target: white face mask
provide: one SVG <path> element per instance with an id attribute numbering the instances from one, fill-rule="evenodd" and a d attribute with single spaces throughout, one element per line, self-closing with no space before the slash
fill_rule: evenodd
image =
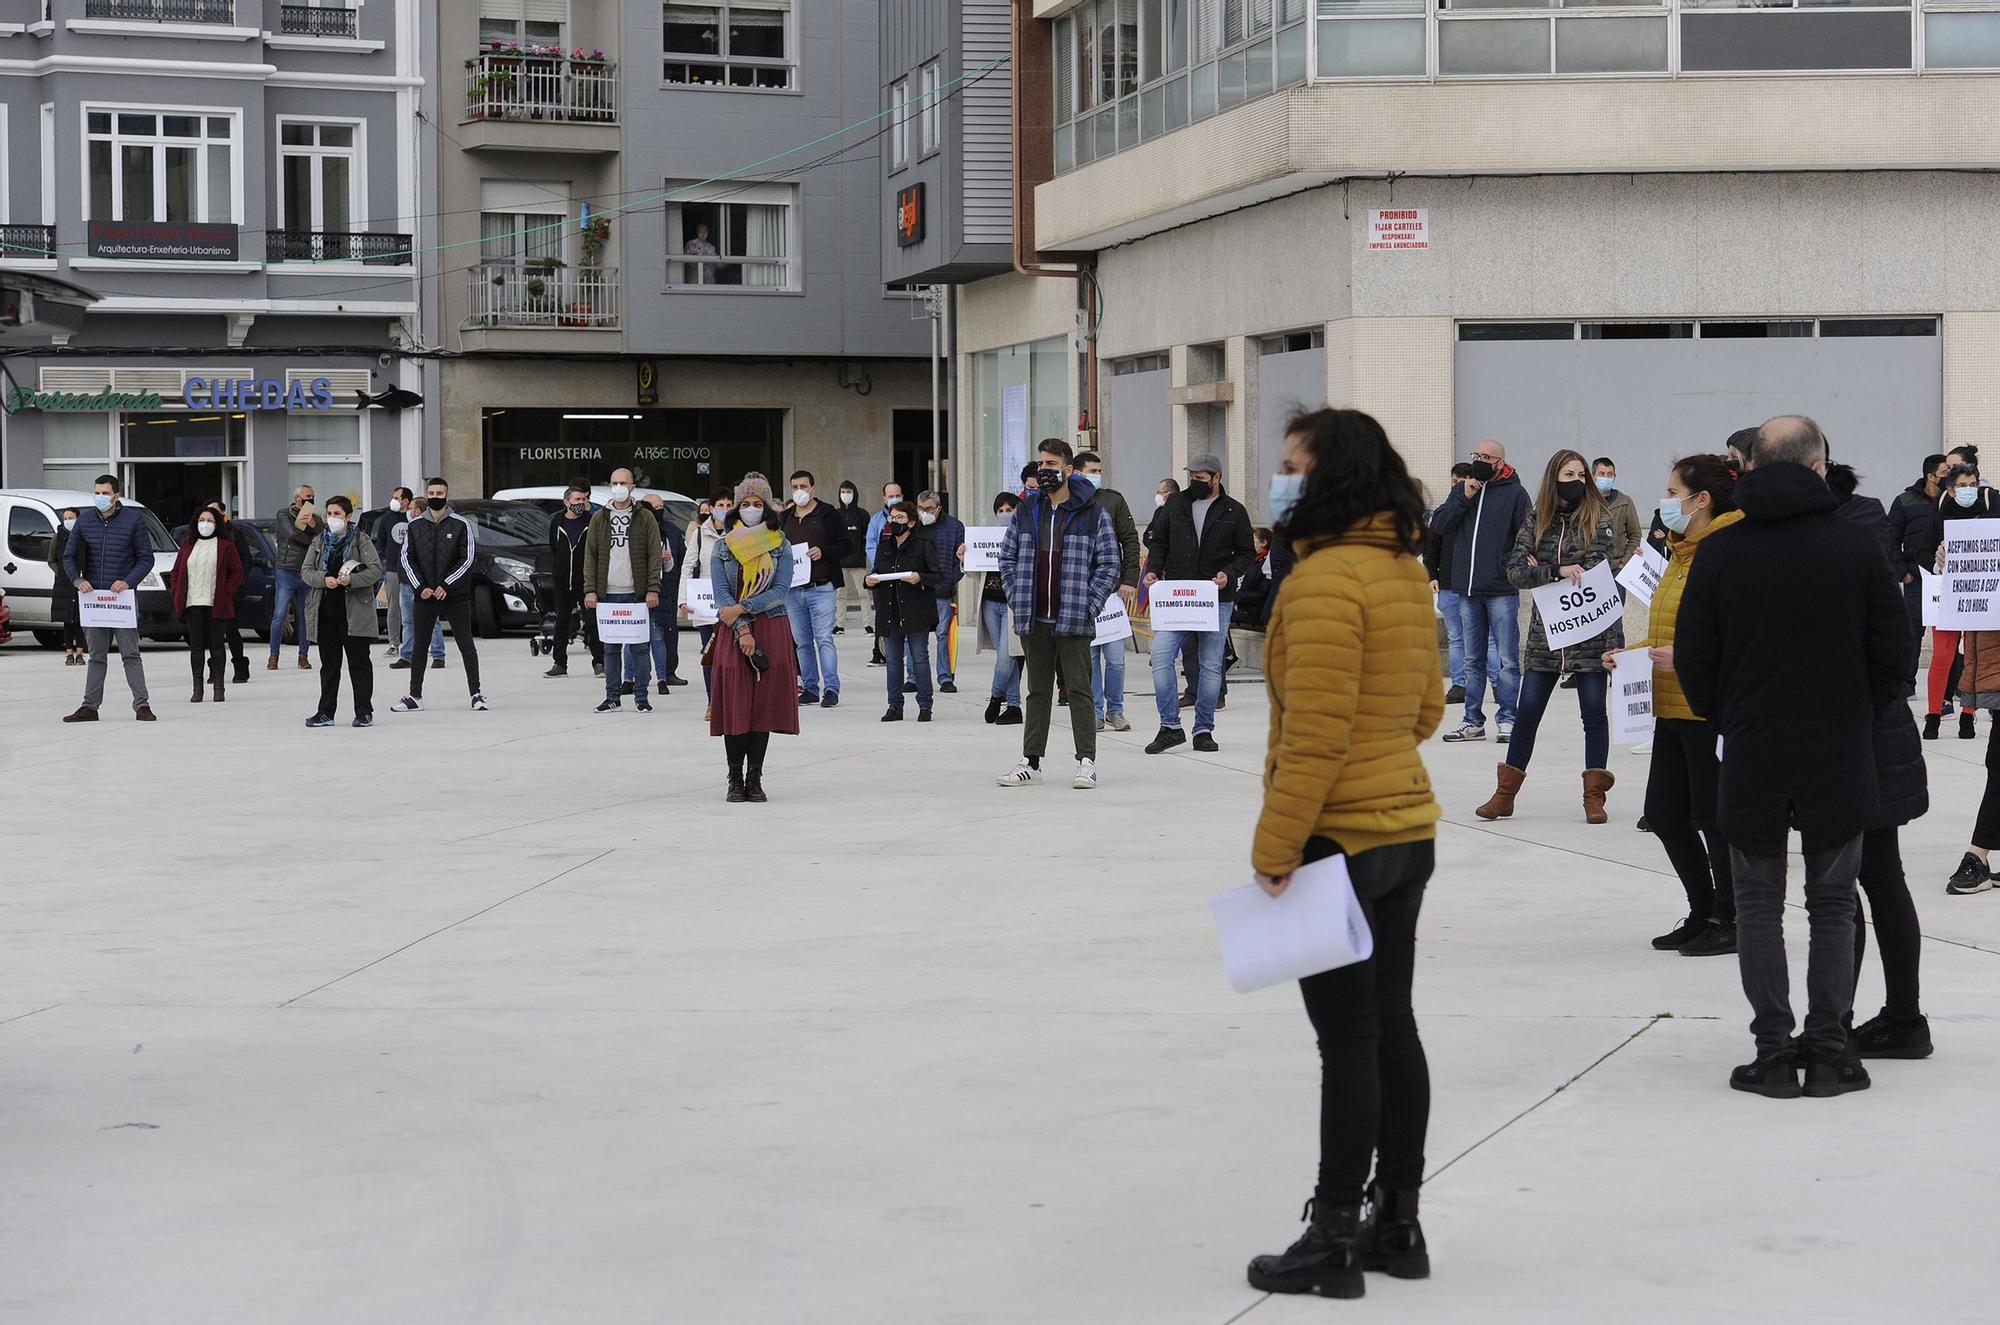
<path id="1" fill-rule="evenodd" d="M 759 506 L 747 506 L 741 509 L 741 517 L 744 524 L 754 527 L 762 525 L 765 515 L 764 507 Z"/>
<path id="2" fill-rule="evenodd" d="M 902 502 L 902 497 L 900 493 L 895 494 L 886 494 L 884 500 L 885 507 L 892 507 L 898 505 Z"/>
<path id="3" fill-rule="evenodd" d="M 807 488 L 793 488 L 792 493 L 792 499 L 795 505 L 803 505 L 809 503 L 812 499 L 812 490 Z"/>
<path id="4" fill-rule="evenodd" d="M 921 524 L 928 526 L 935 524 L 938 517 L 937 513 L 928 511 L 920 511 L 918 517 Z"/>
<path id="5" fill-rule="evenodd" d="M 1154 499 L 1156 508 L 1163 507 L 1166 499 L 1166 494 L 1156 493 Z"/>
<path id="6" fill-rule="evenodd" d="M 202 521 L 197 523 L 197 530 L 200 536 L 206 538 L 214 535 L 216 527 L 214 523 L 210 521 Z"/>
<path id="7" fill-rule="evenodd" d="M 724 526 L 732 507 L 718 507 L 713 509 L 712 516 L 714 524 L 718 527 Z"/>
<path id="8" fill-rule="evenodd" d="M 328 531 L 337 536 L 343 534 L 348 526 L 348 521 L 343 518 L 330 516 L 327 521 Z"/>
<path id="9" fill-rule="evenodd" d="M 612 484 L 610 490 L 611 497 L 614 502 L 623 503 L 630 498 L 631 490 L 628 485 L 620 484 Z"/>
<path id="10" fill-rule="evenodd" d="M 398 498 L 392 498 L 388 504 L 389 510 L 393 513 L 400 513 L 404 508 L 404 504 L 402 500 Z"/>
<path id="11" fill-rule="evenodd" d="M 75 517 L 67 517 L 62 522 L 63 528 L 67 531 L 74 531 L 77 522 Z"/>
<path id="12" fill-rule="evenodd" d="M 856 493 L 844 491 L 840 493 L 840 500 L 843 505 L 852 505 L 856 499 Z"/>

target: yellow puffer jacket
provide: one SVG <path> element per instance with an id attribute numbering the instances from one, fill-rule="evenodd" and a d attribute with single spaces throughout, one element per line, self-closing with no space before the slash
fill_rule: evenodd
<path id="1" fill-rule="evenodd" d="M 1710 534 L 1740 521 L 1743 517 L 1741 511 L 1730 511 L 1716 517 L 1696 536 L 1669 535 L 1669 555 L 1668 566 L 1650 604 L 1648 638 L 1627 647 L 1668 647 L 1674 642 L 1676 620 L 1695 554 L 1700 543 Z M 1701 717 L 1693 711 L 1683 693 L 1676 674 L 1655 668 L 1653 676 L 1653 707 L 1656 718 L 1697 720 Z"/>
<path id="2" fill-rule="evenodd" d="M 1338 538 L 1299 546 L 1299 560 L 1283 584 L 1267 630 L 1265 668 L 1272 709 L 1263 804 L 1253 843 L 1253 863 L 1260 872 L 1280 876 L 1300 866 L 1305 841 L 1315 834 L 1336 840 L 1348 854 L 1433 838 L 1439 810 L 1418 746 L 1438 728 L 1444 708 L 1434 609 L 1421 562 L 1398 543 L 1391 517 L 1380 513 Z"/>

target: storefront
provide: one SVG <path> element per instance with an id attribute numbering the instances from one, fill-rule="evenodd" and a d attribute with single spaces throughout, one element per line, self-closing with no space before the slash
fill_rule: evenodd
<path id="1" fill-rule="evenodd" d="M 772 478 L 774 488 L 783 488 L 787 409 L 571 409 L 567 408 L 487 408 L 483 413 L 484 492 L 561 485 L 579 477 L 600 484 L 617 468 L 631 468 L 640 486 L 671 490 L 698 498 L 754 469 Z"/>

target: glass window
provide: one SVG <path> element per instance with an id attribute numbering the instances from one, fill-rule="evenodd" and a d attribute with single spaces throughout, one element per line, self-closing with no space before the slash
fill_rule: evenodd
<path id="1" fill-rule="evenodd" d="M 1968 13 L 1930 13 L 1925 16 L 1925 63 L 1929 69 L 2000 69 L 2000 13 L 1990 12 Z"/>
<path id="2" fill-rule="evenodd" d="M 1277 38 L 1276 57 L 1276 82 L 1279 87 L 1287 87 L 1305 81 L 1307 74 L 1308 55 L 1307 28 L 1305 24 L 1296 24 L 1280 31 Z"/>
<path id="3" fill-rule="evenodd" d="M 1462 323 L 1457 327 L 1458 340 L 1465 341 L 1576 340 L 1575 323 L 1565 322 Z"/>
<path id="4" fill-rule="evenodd" d="M 1149 83 L 1159 78 L 1165 72 L 1164 55 L 1163 0 L 1147 0 L 1139 9 L 1139 78 L 1142 83 Z"/>
<path id="5" fill-rule="evenodd" d="M 1855 336 L 1935 336 L 1938 331 L 1938 320 L 1933 317 L 1901 318 L 1822 319 L 1819 324 L 1820 337 Z M 1708 324 L 1703 325 L 1703 336 L 1708 336 Z"/>
<path id="6" fill-rule="evenodd" d="M 311 484 L 322 501 L 337 493 L 359 502 L 362 485 L 362 422 L 359 413 L 332 411 L 286 413 L 288 485 Z"/>
<path id="7" fill-rule="evenodd" d="M 1177 72 L 1187 66 L 1189 26 L 1188 19 L 1188 0 L 1164 0 L 1166 42 L 1165 73 Z"/>
<path id="8" fill-rule="evenodd" d="M 342 233 L 357 228 L 365 211 L 356 190 L 356 126 L 287 123 L 280 130 L 280 226 L 281 230 Z"/>
<path id="9" fill-rule="evenodd" d="M 795 87 L 794 27 L 790 0 L 734 0 L 722 5 L 665 3 L 662 7 L 663 81 L 669 84 L 781 90 Z"/>
<path id="10" fill-rule="evenodd" d="M 1549 21 L 1537 19 L 1443 22 L 1439 26 L 1439 69 L 1442 74 L 1480 75 L 1548 73 L 1551 66 Z"/>
<path id="11" fill-rule="evenodd" d="M 1865 69 L 1909 69 L 1912 64 L 1910 15 L 1906 12 L 1841 12 L 1832 10 L 1778 9 L 1749 13 L 1684 13 L 1681 18 L 1681 69 L 1688 71 L 1763 71 Z"/>
<path id="12" fill-rule="evenodd" d="M 1076 32 L 1074 77 L 1075 91 L 1075 109 L 1080 114 L 1096 105 L 1097 72 L 1095 67 L 1096 31 L 1092 8 L 1087 5 L 1077 11 L 1075 16 Z"/>
<path id="13" fill-rule="evenodd" d="M 86 167 L 90 175 L 90 219 L 156 222 L 226 222 L 235 221 L 232 119 L 173 114 L 91 113 L 87 115 Z"/>
<path id="14" fill-rule="evenodd" d="M 908 165 L 910 160 L 909 124 L 910 116 L 910 86 L 908 80 L 899 80 L 890 88 L 890 170 L 899 170 Z"/>
<path id="15" fill-rule="evenodd" d="M 1332 20 L 1320 22 L 1318 37 L 1318 76 L 1330 78 L 1405 75 L 1422 75 L 1425 71 L 1426 24 L 1422 18 L 1389 20 Z"/>
<path id="16" fill-rule="evenodd" d="M 36 508 L 17 503 L 10 511 L 7 532 L 7 546 L 10 555 L 38 563 L 46 563 L 53 543 L 55 526 L 43 512 Z"/>
<path id="17" fill-rule="evenodd" d="M 1057 21 L 1054 27 L 1053 81 L 1054 97 L 1054 121 L 1058 124 L 1068 123 L 1074 115 L 1074 58 L 1075 24 L 1073 19 L 1067 17 Z"/>
<path id="18" fill-rule="evenodd" d="M 1563 73 L 1599 73 L 1665 71 L 1667 67 L 1668 30 L 1665 16 L 1609 19 L 1564 17 L 1556 22 L 1556 71 Z"/>
<path id="19" fill-rule="evenodd" d="M 243 413 L 204 413 L 182 412 L 128 413 L 116 415 L 120 458 L 199 459 L 243 456 L 247 424 Z"/>
<path id="20" fill-rule="evenodd" d="M 1139 85 L 1139 0 L 1115 0 L 1116 6 L 1117 61 L 1116 66 L 1117 93 L 1120 97 L 1131 95 Z"/>
<path id="21" fill-rule="evenodd" d="M 791 232 L 795 195 L 793 185 L 760 185 L 747 189 L 740 185 L 678 193 L 667 205 L 667 282 L 670 287 L 719 286 L 767 290 L 796 290 L 800 288 Z"/>
<path id="22" fill-rule="evenodd" d="M 976 479 L 983 511 L 992 493 L 1019 491 L 1021 470 L 1032 456 L 1032 446 L 1041 438 L 1067 435 L 1070 416 L 1067 364 L 1070 356 L 1065 339 L 1057 337 L 974 354 L 972 372 L 972 424 L 977 462 Z"/>
<path id="23" fill-rule="evenodd" d="M 920 95 L 921 99 L 919 113 L 921 153 L 927 155 L 940 147 L 942 139 L 941 72 L 939 63 L 933 62 L 924 66 L 919 73 Z"/>

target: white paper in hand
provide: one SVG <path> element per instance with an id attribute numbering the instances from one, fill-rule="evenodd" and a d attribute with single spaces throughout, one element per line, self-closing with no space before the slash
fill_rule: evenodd
<path id="1" fill-rule="evenodd" d="M 1298 868 L 1285 892 L 1273 899 L 1254 883 L 1211 899 L 1210 908 L 1220 936 L 1228 981 L 1237 992 L 1246 993 L 1364 961 L 1373 954 L 1372 934 L 1354 892 L 1344 856 L 1335 856 Z"/>

